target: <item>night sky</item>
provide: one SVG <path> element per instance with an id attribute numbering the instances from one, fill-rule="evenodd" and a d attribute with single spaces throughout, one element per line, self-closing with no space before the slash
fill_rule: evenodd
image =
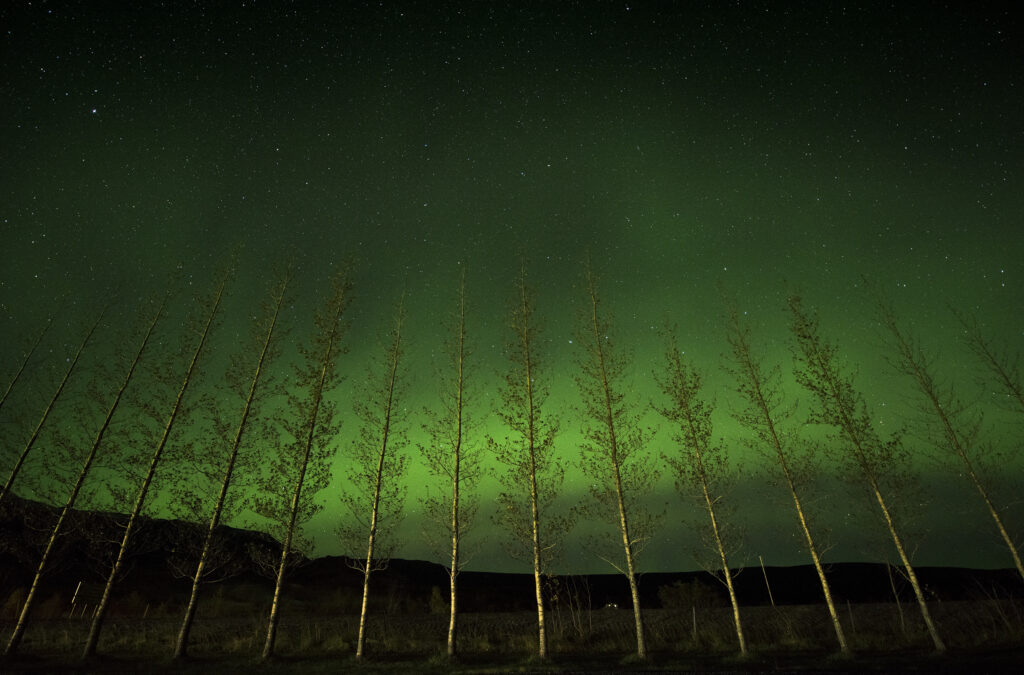
<path id="1" fill-rule="evenodd" d="M 124 3 L 120 10 L 88 3 L 16 2 L 0 8 L 3 57 L 0 117 L 0 373 L 4 389 L 50 314 L 55 321 L 0 416 L 4 464 L 10 466 L 89 322 L 110 296 L 116 299 L 96 338 L 105 345 L 119 344 L 179 267 L 166 340 L 185 324 L 192 293 L 207 292 L 234 250 L 234 271 L 209 362 L 226 362 L 267 292 L 271 269 L 293 255 L 297 272 L 285 317 L 290 345 L 305 338 L 337 266 L 355 259 L 354 296 L 340 369 L 347 379 L 332 393 L 343 419 L 332 485 L 320 495 L 326 509 L 306 529 L 318 555 L 344 553 L 334 534 L 346 459 L 359 425 L 350 412 L 404 286 L 408 315 L 401 410 L 412 459 L 400 557 L 427 558 L 417 500 L 430 480 L 417 451 L 426 406 L 436 406 L 444 336 L 439 318 L 454 312 L 459 271 L 465 267 L 476 444 L 506 432 L 492 414 L 503 369 L 507 313 L 522 255 L 537 294 L 551 415 L 562 420 L 557 445 L 568 471 L 561 505 L 568 509 L 587 493 L 575 465 L 579 455 L 578 328 L 584 307 L 583 262 L 588 250 L 617 344 L 633 357 L 626 394 L 655 429 L 650 455 L 672 451 L 670 431 L 650 407 L 661 399 L 653 376 L 664 366 L 663 326 L 676 324 L 681 348 L 706 375 L 707 393 L 717 402 L 716 436 L 747 472 L 729 498 L 748 536 L 735 564 L 804 564 L 793 515 L 782 490 L 770 490 L 729 411 L 739 405 L 726 364 L 724 294 L 734 296 L 767 366 L 778 365 L 803 418 L 811 399 L 794 384 L 785 299 L 789 290 L 801 293 L 852 370 L 882 433 L 907 426 L 922 486 L 916 562 L 924 565 L 1011 566 L 975 494 L 952 470 L 925 457 L 911 383 L 886 368 L 883 336 L 860 276 L 864 275 L 890 296 L 904 322 L 934 355 L 942 377 L 985 414 L 985 440 L 1011 456 L 997 473 L 1002 496 L 1021 489 L 1020 416 L 1007 413 L 963 343 L 951 307 L 976 316 L 985 334 L 1004 351 L 1017 352 L 1024 336 L 1024 65 L 1019 17 L 997 3 L 963 8 L 916 2 L 843 7 L 823 2 L 785 10 L 775 2 L 477 2 L 235 3 Z M 678 497 L 667 475 L 651 502 L 668 510 L 662 529 L 641 560 L 641 570 L 693 570 L 696 541 L 686 522 L 701 515 Z M 828 560 L 880 560 L 858 497 L 826 480 L 820 506 L 834 545 Z M 471 569 L 526 570 L 505 558 L 492 522 L 494 481 L 486 479 Z M 560 570 L 612 571 L 578 545 L 591 526 L 582 523 L 568 541 Z M 51 424 L 74 425 L 74 386 Z M 1019 503 L 1006 511 L 1018 540 L 1024 533 L 1024 511 Z M 14 489 L 30 497 L 38 467 Z"/>

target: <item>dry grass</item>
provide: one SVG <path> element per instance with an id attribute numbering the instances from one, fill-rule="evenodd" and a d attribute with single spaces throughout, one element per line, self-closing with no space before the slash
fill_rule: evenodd
<path id="1" fill-rule="evenodd" d="M 632 613 L 627 610 L 597 610 L 549 615 L 550 666 L 533 660 L 536 641 L 536 616 L 530 612 L 465 614 L 461 617 L 458 661 L 451 665 L 443 655 L 448 617 L 434 614 L 375 615 L 369 618 L 367 645 L 368 662 L 360 669 L 414 672 L 461 670 L 480 672 L 595 666 L 627 670 L 639 666 L 628 659 L 634 648 Z M 209 610 L 198 618 L 193 628 L 189 664 L 168 664 L 180 619 L 170 609 L 147 611 L 147 617 L 112 617 L 106 625 L 99 649 L 105 659 L 89 666 L 98 670 L 136 669 L 175 672 L 244 668 L 277 672 L 336 670 L 340 662 L 351 662 L 357 626 L 356 615 L 312 616 L 293 612 L 281 620 L 274 666 L 254 665 L 264 640 L 262 612 L 249 611 L 233 617 Z M 835 637 L 824 606 L 749 607 L 743 610 L 744 627 L 754 655 L 740 670 L 757 670 L 763 663 L 809 664 L 840 672 L 852 663 L 835 658 Z M 737 669 L 736 638 L 728 608 L 705 608 L 692 611 L 658 609 L 645 612 L 651 661 L 643 667 L 659 669 Z M 997 671 L 1002 663 L 1019 663 L 1024 650 L 1024 603 L 1013 600 L 982 599 L 977 601 L 934 603 L 932 610 L 954 659 L 992 658 L 983 669 Z M 880 670 L 909 658 L 928 657 L 930 640 L 913 607 L 905 606 L 902 622 L 895 604 L 861 604 L 843 608 L 843 623 L 856 655 L 854 670 Z M 3 672 L 44 672 L 75 663 L 89 627 L 88 619 L 38 618 L 27 631 L 18 659 L 0 667 Z M 12 626 L 6 621 L 1 627 L 8 632 Z"/>

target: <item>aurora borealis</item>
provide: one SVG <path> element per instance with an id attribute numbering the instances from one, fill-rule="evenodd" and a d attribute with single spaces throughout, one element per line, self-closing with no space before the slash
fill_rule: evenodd
<path id="1" fill-rule="evenodd" d="M 774 3 L 484 2 L 254 3 L 133 3 L 117 10 L 66 1 L 4 5 L 0 197 L 0 385 L 6 388 L 32 339 L 54 312 L 55 322 L 0 417 L 5 471 L 88 323 L 109 296 L 118 298 L 99 334 L 108 345 L 123 339 L 135 312 L 181 268 L 172 321 L 183 329 L 191 292 L 207 290 L 234 250 L 238 258 L 210 361 L 225 362 L 266 292 L 269 269 L 291 255 L 296 259 L 295 298 L 283 320 L 294 343 L 312 331 L 312 311 L 341 261 L 355 259 L 354 296 L 336 400 L 343 422 L 334 469 L 339 482 L 358 425 L 349 412 L 403 285 L 408 294 L 406 385 L 401 401 L 411 463 L 401 557 L 424 557 L 418 499 L 428 478 L 417 451 L 425 407 L 437 405 L 436 372 L 444 340 L 439 319 L 453 310 L 459 270 L 466 269 L 476 443 L 505 433 L 491 413 L 504 361 L 507 306 L 523 254 L 537 295 L 551 414 L 562 420 L 557 445 L 569 469 L 562 506 L 573 506 L 587 487 L 574 468 L 579 452 L 576 330 L 585 301 L 580 282 L 584 254 L 589 250 L 618 345 L 633 355 L 627 397 L 657 426 L 655 373 L 663 367 L 665 322 L 676 324 L 681 348 L 704 373 L 717 405 L 715 434 L 749 473 L 731 497 L 748 539 L 739 560 L 804 564 L 784 496 L 765 497 L 766 483 L 729 412 L 738 402 L 727 374 L 723 292 L 736 297 L 767 364 L 780 366 L 803 415 L 810 398 L 794 384 L 785 297 L 799 290 L 851 367 L 882 432 L 906 427 L 922 485 L 920 565 L 1011 566 L 969 489 L 949 468 L 926 459 L 911 384 L 886 368 L 883 336 L 860 275 L 890 294 L 903 320 L 936 357 L 941 375 L 985 414 L 985 439 L 1010 457 L 999 471 L 1004 496 L 1021 488 L 1020 421 L 1005 410 L 963 343 L 950 307 L 972 314 L 995 345 L 1014 354 L 1024 339 L 1024 187 L 1024 73 L 1019 16 L 999 5 L 953 8 L 924 3 L 778 6 Z M 696 518 L 665 478 L 655 499 L 669 509 L 661 534 L 641 559 L 642 570 L 692 570 L 694 542 L 684 519 Z M 846 488 L 827 488 L 833 560 L 875 559 Z M 521 569 L 505 560 L 489 517 L 494 483 L 482 483 L 474 569 Z M 340 514 L 335 483 L 321 496 L 327 508 L 307 530 L 319 554 L 342 554 L 332 528 Z M 563 566 L 574 571 L 611 571 L 579 550 L 581 525 L 567 543 Z M 651 454 L 673 451 L 663 424 L 652 437 Z M 1016 503 L 1005 514 L 1020 538 L 1024 512 Z M 71 403 L 53 413 L 57 426 L 74 424 Z M 36 471 L 14 490 L 28 495 Z"/>

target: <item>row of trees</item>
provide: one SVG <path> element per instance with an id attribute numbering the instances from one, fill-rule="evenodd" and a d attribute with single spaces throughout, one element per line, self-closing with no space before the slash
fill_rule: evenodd
<path id="1" fill-rule="evenodd" d="M 104 490 L 126 516 L 82 657 L 95 654 L 112 591 L 121 572 L 140 515 L 151 500 L 157 476 L 168 476 L 167 502 L 176 514 L 206 526 L 187 572 L 193 583 L 174 654 L 185 657 L 202 585 L 218 567 L 219 526 L 253 512 L 281 546 L 275 562 L 268 561 L 276 581 L 262 655 L 272 656 L 287 570 L 309 546 L 301 526 L 324 507 L 321 498 L 330 481 L 330 461 L 340 452 L 348 475 L 337 505 L 345 513 L 337 532 L 364 578 L 356 657 L 364 657 L 371 576 L 394 551 L 394 527 L 404 509 L 408 443 L 405 422 L 397 413 L 404 390 L 404 291 L 354 407 L 360 431 L 351 447 L 336 447 L 343 417 L 329 394 L 340 387 L 352 282 L 348 268 L 338 273 L 314 316 L 314 329 L 289 365 L 282 353 L 289 342 L 280 318 L 290 301 L 290 270 L 274 275 L 262 311 L 252 320 L 250 340 L 237 349 L 214 389 L 195 385 L 212 359 L 208 340 L 217 327 L 229 275 L 221 274 L 179 341 L 164 334 L 166 295 L 123 350 L 120 373 L 98 373 L 81 423 L 92 429 L 89 436 L 55 435 L 51 447 L 36 448 L 104 314 L 91 325 L 25 443 L 13 451 L 0 503 L 31 473 L 22 469 L 34 453 L 72 469 L 54 503 L 63 503 L 5 652 L 13 655 L 22 639 L 38 589 L 69 511 Z M 637 657 L 646 658 L 645 632 L 637 585 L 637 560 L 664 518 L 647 500 L 665 467 L 701 519 L 710 568 L 729 590 L 739 651 L 747 651 L 729 560 L 736 538 L 726 496 L 737 474 L 728 448 L 714 439 L 713 400 L 703 392 L 703 376 L 684 355 L 672 329 L 666 332 L 667 352 L 658 382 L 663 395 L 656 410 L 674 430 L 672 448 L 654 457 L 650 432 L 642 425 L 647 407 L 634 399 L 625 379 L 631 360 L 614 342 L 612 322 L 602 307 L 598 280 L 587 261 L 584 272 L 586 310 L 579 323 L 580 363 L 576 377 L 583 405 L 583 441 L 579 468 L 588 478 L 592 500 L 567 510 L 555 504 L 566 473 L 555 452 L 559 425 L 547 408 L 550 375 L 543 360 L 541 330 L 525 265 L 521 266 L 508 312 L 507 364 L 497 414 L 508 429 L 505 438 L 481 438 L 471 403 L 479 385 L 468 334 L 465 275 L 461 275 L 447 328 L 446 357 L 438 367 L 441 400 L 427 413 L 420 455 L 437 480 L 422 504 L 450 573 L 448 655 L 456 653 L 458 629 L 457 580 L 467 558 L 464 537 L 478 511 L 476 487 L 490 457 L 501 485 L 495 522 L 508 534 L 508 553 L 531 564 L 535 582 L 538 656 L 547 656 L 543 579 L 569 529 L 580 516 L 606 524 L 613 536 L 592 538 L 590 548 L 626 577 L 632 596 Z M 792 505 L 803 543 L 817 572 L 841 652 L 850 651 L 825 575 L 815 518 L 805 495 L 827 457 L 874 503 L 914 591 L 937 652 L 945 649 L 909 559 L 897 497 L 908 475 L 910 454 L 898 436 L 882 437 L 836 346 L 821 335 L 818 318 L 792 295 L 789 310 L 797 382 L 813 396 L 810 421 L 833 431 L 826 445 L 802 437 L 794 406 L 785 400 L 781 367 L 766 365 L 745 322 L 734 307 L 726 315 L 729 368 L 744 405 L 734 412 Z M 979 494 L 1023 579 L 1024 566 L 986 481 L 980 415 L 939 382 L 927 351 L 904 329 L 884 295 L 874 293 L 875 305 L 891 340 L 894 367 L 912 380 L 931 419 L 926 434 Z M 1019 413 L 1024 414 L 1024 390 L 1016 363 L 998 352 L 968 317 L 960 318 L 968 344 Z M 31 345 L 0 401 L 1 410 L 50 324 Z"/>

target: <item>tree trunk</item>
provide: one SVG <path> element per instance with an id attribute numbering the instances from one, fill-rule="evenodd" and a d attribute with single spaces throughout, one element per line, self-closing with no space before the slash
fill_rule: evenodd
<path id="1" fill-rule="evenodd" d="M 926 601 L 915 573 L 903 545 L 884 499 L 876 483 L 872 479 L 871 486 L 874 495 L 881 509 L 889 531 L 919 604 L 922 616 L 937 652 L 942 653 L 946 651 L 946 647 L 941 639 L 933 622 Z"/>
<path id="2" fill-rule="evenodd" d="M 529 457 L 529 472 L 533 566 L 538 623 L 538 658 L 547 659 L 547 646 L 545 622 L 542 579 L 542 553 L 540 531 L 537 478 L 537 468 L 534 409 L 534 398 L 530 330 L 528 325 L 523 325 L 520 332 L 524 361 L 524 374 L 526 393 L 527 421 L 527 442 Z M 520 286 L 521 311 L 524 322 L 530 315 L 525 279 L 525 269 L 521 269 Z"/>
<path id="3" fill-rule="evenodd" d="M 632 542 L 630 538 L 628 521 L 618 455 L 618 444 L 612 404 L 612 394 L 608 378 L 604 352 L 601 341 L 597 307 L 597 297 L 588 265 L 587 272 L 592 309 L 591 322 L 604 402 L 604 421 L 608 431 L 609 454 L 614 482 L 619 520 L 619 525 L 626 562 L 626 572 L 632 599 L 637 647 L 637 657 L 643 661 L 647 657 L 644 626 L 636 580 Z"/>
<path id="4" fill-rule="evenodd" d="M 367 551 L 364 569 L 363 593 L 357 642 L 356 659 L 362 659 L 364 652 L 370 576 L 372 572 L 373 559 L 378 523 L 381 493 L 383 485 L 385 462 L 387 456 L 389 436 L 391 428 L 392 409 L 400 355 L 401 336 L 404 299 L 404 293 L 399 305 L 397 323 L 390 355 L 390 370 L 385 401 L 383 424 L 372 503 Z"/>
<path id="5" fill-rule="evenodd" d="M 22 374 L 35 351 L 47 332 L 53 320 L 52 314 L 43 329 L 40 332 L 22 361 L 0 400 L 0 408 L 1 410 L 5 402 L 19 380 Z"/>
<path id="6" fill-rule="evenodd" d="M 269 615 L 265 641 L 261 656 L 265 661 L 273 656 L 280 609 L 280 598 L 296 525 L 302 492 L 316 432 L 318 417 L 323 398 L 323 390 L 335 356 L 335 348 L 339 335 L 338 323 L 345 308 L 344 290 L 347 286 L 343 285 L 337 297 L 337 303 L 322 357 L 316 383 L 312 388 L 313 399 L 305 438 L 303 455 L 291 501 L 289 518 L 276 577 L 274 593 Z"/>
<path id="7" fill-rule="evenodd" d="M 13 484 L 23 464 L 37 440 L 45 422 L 54 408 L 79 360 L 81 355 L 101 321 L 106 310 L 103 309 L 93 324 L 78 348 L 69 366 L 34 429 L 28 441 L 24 447 L 10 473 L 6 482 L 0 491 L 0 505 L 10 492 Z"/>
<path id="8" fill-rule="evenodd" d="M 830 588 L 820 558 L 819 554 L 811 534 L 798 496 L 787 472 L 787 478 L 801 528 L 825 597 L 826 603 L 842 654 L 849 655 L 850 649 L 836 611 Z"/>
<path id="9" fill-rule="evenodd" d="M 726 552 L 721 537 L 712 499 L 708 491 L 707 482 L 703 477 L 703 466 L 701 466 L 702 484 L 703 493 L 718 554 L 719 554 L 723 573 L 732 608 L 734 623 L 741 655 L 747 656 L 747 647 L 742 628 L 738 602 L 735 592 L 730 569 L 728 564 Z"/>
<path id="10" fill-rule="evenodd" d="M 193 579 L 189 600 L 177 640 L 173 658 L 180 659 L 187 655 L 188 639 L 197 608 L 198 596 L 216 529 L 218 527 L 243 437 L 276 325 L 289 280 L 286 276 L 277 290 L 273 311 L 247 394 L 240 421 L 236 429 L 217 500 L 206 533 L 202 550 Z"/>
<path id="11" fill-rule="evenodd" d="M 84 649 L 81 658 L 88 659 L 95 655 L 100 635 L 114 584 L 123 564 L 136 520 L 140 514 L 165 446 L 180 410 L 182 401 L 190 383 L 200 355 L 210 332 L 222 298 L 227 279 L 226 274 L 218 287 L 212 307 L 166 423 L 162 436 L 153 453 L 147 473 L 140 487 L 120 544 L 116 560 L 107 580 L 101 599 L 96 609 Z"/>
<path id="12" fill-rule="evenodd" d="M 447 654 L 449 658 L 454 657 L 456 652 L 457 622 L 457 579 L 460 564 L 459 555 L 459 462 L 458 448 L 455 452 L 455 466 L 453 480 L 452 539 L 450 578 L 450 616 L 447 643 Z"/>
<path id="13" fill-rule="evenodd" d="M 531 438 L 530 449 L 531 514 L 532 522 L 533 570 L 535 585 L 535 595 L 538 618 L 538 657 L 544 660 L 547 656 L 547 646 L 542 585 L 541 554 L 541 548 L 538 506 L 538 498 L 536 480 L 536 467 L 533 444 Z M 532 432 L 532 397 L 530 401 L 531 409 L 531 434 Z"/>
<path id="14" fill-rule="evenodd" d="M 12 656 L 16 651 L 23 637 L 39 584 L 45 570 L 54 545 L 85 481 L 111 421 L 140 361 L 154 329 L 163 311 L 163 303 L 150 323 L 139 348 L 120 386 L 94 439 L 93 443 L 63 508 L 52 530 L 15 627 L 4 652 L 4 656 Z"/>

